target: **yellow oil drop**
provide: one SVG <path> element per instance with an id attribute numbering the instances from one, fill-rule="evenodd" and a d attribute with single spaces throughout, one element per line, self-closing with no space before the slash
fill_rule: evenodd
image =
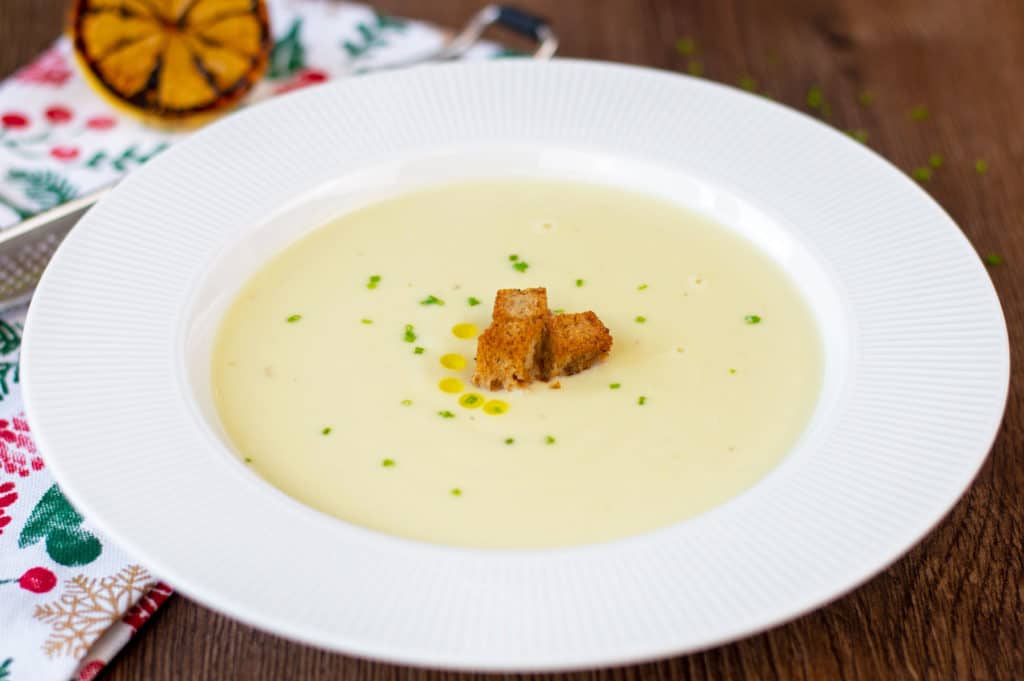
<path id="1" fill-rule="evenodd" d="M 499 400 L 489 400 L 483 406 L 483 411 L 490 415 L 500 415 L 505 413 L 508 411 L 509 407 L 506 402 Z"/>
<path id="2" fill-rule="evenodd" d="M 476 337 L 479 332 L 477 327 L 471 323 L 461 323 L 456 325 L 452 328 L 452 332 L 457 338 L 464 339 L 471 339 Z"/>
<path id="3" fill-rule="evenodd" d="M 453 377 L 443 378 L 439 383 L 438 386 L 443 392 L 453 394 L 458 393 L 463 391 L 464 385 L 461 380 Z"/>
<path id="4" fill-rule="evenodd" d="M 443 355 L 440 359 L 441 365 L 448 369 L 455 370 L 461 370 L 465 368 L 467 361 L 465 357 L 459 354 L 453 353 Z"/>
<path id="5" fill-rule="evenodd" d="M 474 393 L 466 393 L 459 398 L 459 404 L 463 407 L 473 409 L 483 406 L 484 402 L 484 398 L 480 394 Z"/>

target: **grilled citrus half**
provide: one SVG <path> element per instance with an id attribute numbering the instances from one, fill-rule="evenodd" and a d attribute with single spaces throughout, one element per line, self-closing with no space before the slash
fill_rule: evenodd
<path id="1" fill-rule="evenodd" d="M 233 107 L 265 72 L 271 41 L 265 0 L 73 0 L 70 29 L 77 60 L 91 83 L 121 108 L 135 113 L 150 121 L 155 119 L 166 123 L 193 122 Z"/>

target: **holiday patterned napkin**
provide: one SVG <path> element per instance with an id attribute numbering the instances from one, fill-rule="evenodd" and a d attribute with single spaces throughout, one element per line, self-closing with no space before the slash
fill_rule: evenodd
<path id="1" fill-rule="evenodd" d="M 68 503 L 46 468 L 44 452 L 38 452 L 21 409 L 18 360 L 25 307 L 0 314 L 0 681 L 90 681 L 171 593 L 171 589 L 109 542 Z M 116 112 L 95 95 L 72 66 L 71 45 L 62 37 L 47 53 L 0 85 L 0 228 L 109 184 L 149 160 L 183 136 L 146 127 Z M 364 6 L 323 0 L 269 0 L 275 42 L 268 74 L 251 95 L 249 103 L 347 75 L 355 75 L 431 54 L 445 42 L 445 32 L 426 24 L 383 16 Z M 467 53 L 467 59 L 510 55 L 494 45 L 480 44 Z"/>

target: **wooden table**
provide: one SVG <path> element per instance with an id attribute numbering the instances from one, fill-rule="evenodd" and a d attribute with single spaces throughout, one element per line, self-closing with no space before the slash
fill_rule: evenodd
<path id="1" fill-rule="evenodd" d="M 549 16 L 562 35 L 562 55 L 636 63 L 677 71 L 701 70 L 705 77 L 733 84 L 745 83 L 786 104 L 807 110 L 811 88 L 819 88 L 836 128 L 865 130 L 870 146 L 908 172 L 926 165 L 933 153 L 945 159 L 925 187 L 959 223 L 981 254 L 998 253 L 1007 261 L 991 271 L 1003 303 L 1014 345 L 1014 378 L 1021 373 L 1020 337 L 1024 327 L 1024 90 L 1019 73 L 1024 64 L 1024 6 L 1017 0 L 519 0 L 522 6 Z M 976 483 L 947 519 L 907 556 L 865 586 L 825 608 L 764 634 L 699 654 L 617 670 L 558 675 L 583 679 L 761 680 L 1024 679 L 1024 422 L 1024 392 L 1012 387 L 1002 432 Z M 463 675 L 407 669 L 353 659 L 297 645 L 237 623 L 176 596 L 107 671 L 107 681 L 191 679 L 262 681 L 319 681 L 331 679 L 459 678 Z M 64 0 L 0 0 L 0 74 L 6 75 L 44 47 L 61 30 Z M 479 0 L 378 0 L 382 10 L 457 26 L 480 5 Z M 694 39 L 696 53 L 682 56 L 675 45 L 683 35 Z M 927 120 L 914 121 L 909 111 L 927 106 Z M 985 159 L 990 169 L 985 175 L 975 171 L 976 159 Z M 907 268 L 915 267 L 915 252 L 906 252 Z M 858 101 L 866 90 L 874 96 L 870 105 Z"/>

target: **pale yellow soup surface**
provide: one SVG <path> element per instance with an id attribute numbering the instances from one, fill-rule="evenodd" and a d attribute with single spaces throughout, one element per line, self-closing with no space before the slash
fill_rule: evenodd
<path id="1" fill-rule="evenodd" d="M 478 547 L 549 547 L 605 541 L 669 525 L 713 507 L 744 491 L 780 462 L 801 434 L 814 409 L 824 372 L 821 340 L 811 312 L 789 278 L 772 260 L 743 238 L 670 202 L 605 187 L 511 178 L 450 185 L 379 202 L 321 227 L 277 256 L 247 283 L 223 321 L 213 356 L 212 377 L 219 418 L 240 456 L 265 480 L 316 509 L 366 527 L 424 541 Z M 471 385 L 476 341 L 455 336 L 455 325 L 487 326 L 496 289 L 546 286 L 552 310 L 594 310 L 612 331 L 614 346 L 607 361 L 574 377 L 560 379 L 560 390 L 539 382 L 524 390 L 495 394 Z M 508 404 L 501 415 L 459 405 L 460 397 L 471 392 Z M 463 370 L 446 369 L 440 359 L 452 353 L 467 359 Z M 463 382 L 462 391 L 446 393 L 438 385 L 451 377 Z"/>

